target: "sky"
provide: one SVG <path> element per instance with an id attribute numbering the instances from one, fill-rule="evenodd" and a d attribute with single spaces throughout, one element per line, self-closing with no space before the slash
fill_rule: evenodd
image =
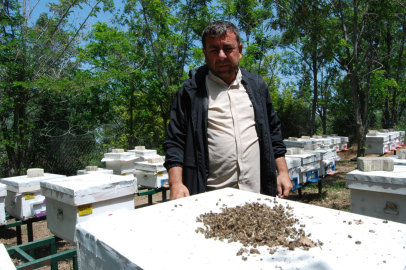
<path id="1" fill-rule="evenodd" d="M 27 0 L 29 3 L 29 8 L 31 13 L 30 17 L 29 24 L 34 24 L 39 17 L 41 13 L 49 13 L 49 3 L 57 3 L 60 1 L 56 0 L 52 1 L 48 0 Z M 76 24 L 79 28 L 79 26 L 85 19 L 89 13 L 92 8 L 88 5 L 83 3 L 82 8 L 76 7 L 72 8 L 72 12 L 69 16 L 69 22 Z M 87 23 L 87 27 L 90 27 L 99 21 L 108 23 L 112 17 L 111 13 L 100 11 L 96 17 L 92 17 L 88 19 Z M 114 2 L 116 9 L 122 9 L 124 5 L 122 0 L 114 0 Z M 290 81 L 294 81 L 297 79 L 292 77 L 281 76 L 282 82 L 285 83 Z M 97 0 L 90 0 L 90 4 L 93 5 L 95 4 Z M 103 8 L 102 3 L 99 3 L 100 7 Z M 21 5 L 22 7 L 22 0 L 19 0 Z M 84 69 L 89 68 L 87 67 L 83 67 Z M 185 68 L 188 69 L 188 67 Z"/>
<path id="2" fill-rule="evenodd" d="M 40 14 L 45 12 L 48 13 L 49 11 L 49 3 L 57 3 L 60 1 L 38 0 L 26 0 L 29 1 L 29 5 L 31 12 L 31 14 L 29 22 L 32 24 L 39 18 Z M 83 4 L 81 9 L 78 7 L 72 8 L 73 13 L 69 16 L 69 20 L 72 22 L 80 23 L 86 18 L 91 9 L 92 8 L 88 5 Z M 89 18 L 88 22 L 92 24 L 96 23 L 97 21 L 104 22 L 108 23 L 111 17 L 111 14 L 102 11 L 98 13 L 97 18 Z M 123 6 L 122 1 L 115 1 L 116 8 L 119 8 Z M 93 0 L 91 4 L 95 4 L 97 2 Z M 19 0 L 21 5 L 23 1 Z M 100 8 L 103 5 L 100 3 Z"/>

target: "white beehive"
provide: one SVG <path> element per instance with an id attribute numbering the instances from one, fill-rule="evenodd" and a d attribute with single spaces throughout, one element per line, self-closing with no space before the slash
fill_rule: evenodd
<path id="1" fill-rule="evenodd" d="M 135 172 L 134 162 L 136 159 L 135 155 L 132 153 L 126 152 L 125 153 L 123 149 L 113 149 L 113 152 L 104 154 L 104 158 L 100 161 L 105 162 L 106 162 L 106 169 L 111 170 L 113 170 L 113 173 L 117 175 L 121 175 L 134 174 Z"/>
<path id="2" fill-rule="evenodd" d="M 404 146 L 405 144 L 405 131 L 399 131 L 400 135 L 399 141 L 400 146 Z"/>
<path id="3" fill-rule="evenodd" d="M 168 174 L 166 171 L 158 172 L 153 172 L 141 170 L 137 170 L 136 173 L 137 182 L 140 186 L 150 188 L 159 188 L 170 185 L 169 184 L 169 179 Z"/>
<path id="4" fill-rule="evenodd" d="M 287 139 L 283 140 L 283 141 L 286 147 L 291 147 L 304 148 L 305 145 L 313 144 L 314 142 L 315 141 L 309 140 L 298 139 L 294 141 L 295 140 L 285 140 Z"/>
<path id="5" fill-rule="evenodd" d="M 352 171 L 346 175 L 346 186 L 351 189 L 351 212 L 364 215 L 398 222 L 402 223 L 406 223 L 406 166 L 395 166 L 394 171 L 374 171 L 366 172 L 359 170 Z"/>
<path id="6" fill-rule="evenodd" d="M 113 170 L 106 169 L 102 168 L 98 168 L 97 166 L 87 166 L 86 169 L 82 170 L 77 170 L 77 175 L 90 174 L 95 174 L 99 173 L 108 174 L 113 174 Z"/>
<path id="7" fill-rule="evenodd" d="M 119 217 L 105 217 L 101 222 L 91 221 L 77 224 L 77 241 L 78 260 L 82 270 L 91 270 L 180 269 L 299 269 L 303 270 L 316 269 L 404 269 L 406 262 L 405 249 L 406 225 L 393 222 L 383 223 L 383 220 L 287 200 L 274 199 L 286 208 L 288 204 L 293 210 L 293 218 L 297 218 L 303 226 L 310 239 L 324 243 L 322 247 L 312 248 L 308 251 L 298 248 L 291 250 L 287 247 L 279 246 L 275 247 L 276 252 L 271 254 L 267 246 L 256 246 L 260 254 L 250 254 L 245 262 L 236 254 L 243 245 L 239 242 L 232 242 L 207 239 L 200 233 L 196 233 L 197 227 L 204 227 L 202 223 L 196 222 L 196 217 L 207 212 L 220 213 L 223 203 L 229 208 L 255 202 L 268 205 L 271 209 L 275 206 L 273 197 L 253 193 L 236 189 L 226 188 L 147 207 L 138 209 Z M 162 239 L 173 244 L 169 249 L 167 245 L 158 245 Z M 149 217 L 140 222 L 140 217 Z M 299 224 L 294 227 L 300 230 Z M 165 229 L 161 228 L 165 223 Z M 251 246 L 245 247 L 250 250 Z"/>
<path id="8" fill-rule="evenodd" d="M 322 138 L 321 136 L 317 136 L 313 138 L 311 138 L 312 143 L 317 147 L 314 149 L 320 149 L 322 146 L 323 145 Z"/>
<path id="9" fill-rule="evenodd" d="M 3 270 L 15 270 L 16 268 L 7 251 L 4 245 L 5 244 L 0 243 L 0 269 Z"/>
<path id="10" fill-rule="evenodd" d="M 398 155 L 395 155 L 387 157 L 390 158 L 394 160 L 394 164 L 400 166 L 406 166 L 406 159 L 400 159 Z"/>
<path id="11" fill-rule="evenodd" d="M 45 197 L 41 195 L 40 186 L 41 181 L 59 178 L 66 178 L 66 176 L 62 175 L 46 173 L 40 172 L 36 169 L 33 170 L 29 169 L 27 175 L 4 178 L 0 180 L 4 184 L 7 186 L 7 195 L 5 201 L 6 207 L 6 211 L 12 216 L 19 219 L 24 220 L 46 211 L 45 204 Z M 37 177 L 29 177 L 33 175 Z"/>
<path id="12" fill-rule="evenodd" d="M 386 153 L 390 153 L 390 141 L 389 134 L 385 133 L 378 133 L 378 132 L 374 130 L 370 130 L 368 134 L 366 136 L 366 147 L 365 154 L 379 154 L 381 155 Z"/>
<path id="13" fill-rule="evenodd" d="M 339 150 L 343 151 L 347 151 L 349 150 L 348 147 L 349 138 L 347 137 L 339 136 L 339 137 L 341 140 L 339 144 Z"/>
<path id="14" fill-rule="evenodd" d="M 6 194 L 7 196 L 7 189 L 6 191 L 7 186 L 3 184 L 0 184 L 0 225 L 2 225 L 6 223 L 5 214 L 5 203 L 4 205 Z"/>
<path id="15" fill-rule="evenodd" d="M 137 189 L 137 183 L 136 179 L 128 179 L 119 175 L 99 174 L 88 174 L 41 182 L 41 192 L 46 197 L 47 217 L 47 225 L 49 230 L 55 235 L 71 243 L 75 243 L 75 227 L 78 223 L 103 216 L 113 215 L 121 211 L 126 211 L 134 209 L 134 194 Z"/>
<path id="16" fill-rule="evenodd" d="M 128 150 L 128 152 L 134 154 L 135 157 L 139 157 L 156 156 L 157 154 L 157 150 L 145 149 L 145 146 L 136 146 L 134 150 Z"/>
<path id="17" fill-rule="evenodd" d="M 320 165 L 320 154 L 302 151 L 301 153 L 290 154 L 290 150 L 286 152 L 286 157 L 299 158 L 301 159 L 301 165 L 299 175 L 299 184 L 304 184 L 307 182 L 316 182 L 321 179 L 319 175 Z"/>
<path id="18" fill-rule="evenodd" d="M 339 160 L 339 158 L 335 149 L 321 149 L 317 150 L 309 151 L 311 153 L 316 153 L 320 154 L 320 161 L 319 159 L 320 166 L 319 175 L 320 177 L 324 177 L 327 175 L 332 175 L 336 173 L 337 173 L 335 165 L 337 160 Z"/>
<path id="19" fill-rule="evenodd" d="M 400 132 L 396 132 L 387 130 L 388 129 L 383 129 L 379 132 L 382 134 L 386 134 L 389 135 L 390 144 L 389 145 L 389 150 L 392 151 L 396 151 L 399 146 L 399 144 Z"/>
<path id="20" fill-rule="evenodd" d="M 289 177 L 291 180 L 293 187 L 292 191 L 293 190 L 297 190 L 295 189 L 301 188 L 299 178 L 300 176 L 301 160 L 300 158 L 295 158 L 286 156 L 285 158 L 287 166 L 289 173 Z"/>
<path id="21" fill-rule="evenodd" d="M 138 184 L 144 187 L 153 188 L 160 188 L 168 185 L 168 174 L 166 169 L 163 165 L 163 157 L 156 155 L 152 155 L 144 157 L 145 161 L 135 163 L 135 167 L 137 170 L 136 175 Z"/>

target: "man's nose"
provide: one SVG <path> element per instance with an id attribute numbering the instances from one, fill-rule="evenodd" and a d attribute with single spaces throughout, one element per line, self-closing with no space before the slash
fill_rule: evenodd
<path id="1" fill-rule="evenodd" d="M 219 52 L 219 58 L 223 60 L 227 58 L 226 54 L 225 54 L 224 50 L 220 49 Z"/>

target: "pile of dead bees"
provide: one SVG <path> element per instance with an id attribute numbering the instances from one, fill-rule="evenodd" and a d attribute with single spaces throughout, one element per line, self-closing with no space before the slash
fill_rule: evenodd
<path id="1" fill-rule="evenodd" d="M 275 200 L 273 207 L 260 203 L 256 202 L 230 208 L 223 204 L 221 209 L 221 213 L 206 213 L 199 216 L 196 221 L 203 223 L 205 228 L 200 227 L 196 229 L 196 233 L 203 233 L 206 238 L 214 238 L 221 241 L 236 242 L 238 241 L 245 246 L 237 252 L 237 256 L 241 256 L 243 253 L 256 254 L 260 254 L 256 247 L 259 246 L 268 246 L 270 249 L 270 254 L 274 254 L 277 250 L 271 248 L 279 246 L 288 247 L 290 251 L 300 247 L 307 251 L 312 247 L 322 245 L 322 241 L 314 242 L 308 238 L 310 234 L 306 235 L 304 229 L 305 225 L 301 224 L 295 227 L 295 225 L 299 224 L 299 220 L 293 216 L 292 212 L 293 208 L 288 205 L 286 208 Z M 244 247 L 252 247 L 249 249 Z"/>

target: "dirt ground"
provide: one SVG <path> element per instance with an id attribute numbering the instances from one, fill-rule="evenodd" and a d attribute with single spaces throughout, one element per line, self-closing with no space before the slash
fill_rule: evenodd
<path id="1" fill-rule="evenodd" d="M 348 151 L 337 153 L 342 159 L 336 165 L 337 174 L 323 178 L 322 183 L 322 195 L 319 194 L 317 184 L 308 185 L 302 188 L 302 196 L 299 197 L 298 191 L 293 191 L 287 200 L 291 200 L 344 211 L 350 211 L 350 190 L 345 187 L 345 177 L 347 173 L 357 168 L 356 161 L 351 161 L 352 158 L 356 157 L 356 146 L 353 145 Z M 6 247 L 17 246 L 16 233 L 15 228 L 7 229 L 0 225 L 0 243 L 3 243 Z M 34 223 L 33 222 L 34 241 L 53 236 L 47 228 L 46 220 Z M 135 208 L 139 208 L 148 206 L 148 196 L 135 196 L 134 203 Z M 57 243 L 58 252 L 74 248 L 75 246 L 63 240 Z M 72 259 L 59 262 L 59 270 L 68 270 L 73 269 Z M 42 257 L 50 255 L 49 248 L 36 248 L 36 257 Z M 152 195 L 153 204 L 162 203 L 162 193 Z M 23 243 L 27 243 L 27 232 L 26 225 L 22 225 L 22 239 Z M 16 265 L 24 263 L 16 258 L 12 259 Z M 170 197 L 170 192 L 166 191 L 168 200 Z M 38 269 L 51 269 L 47 266 Z M 393 151 L 392 153 L 383 156 L 393 155 Z M 367 155 L 370 156 L 377 156 L 375 155 Z M 12 222 L 13 220 L 8 221 Z"/>

